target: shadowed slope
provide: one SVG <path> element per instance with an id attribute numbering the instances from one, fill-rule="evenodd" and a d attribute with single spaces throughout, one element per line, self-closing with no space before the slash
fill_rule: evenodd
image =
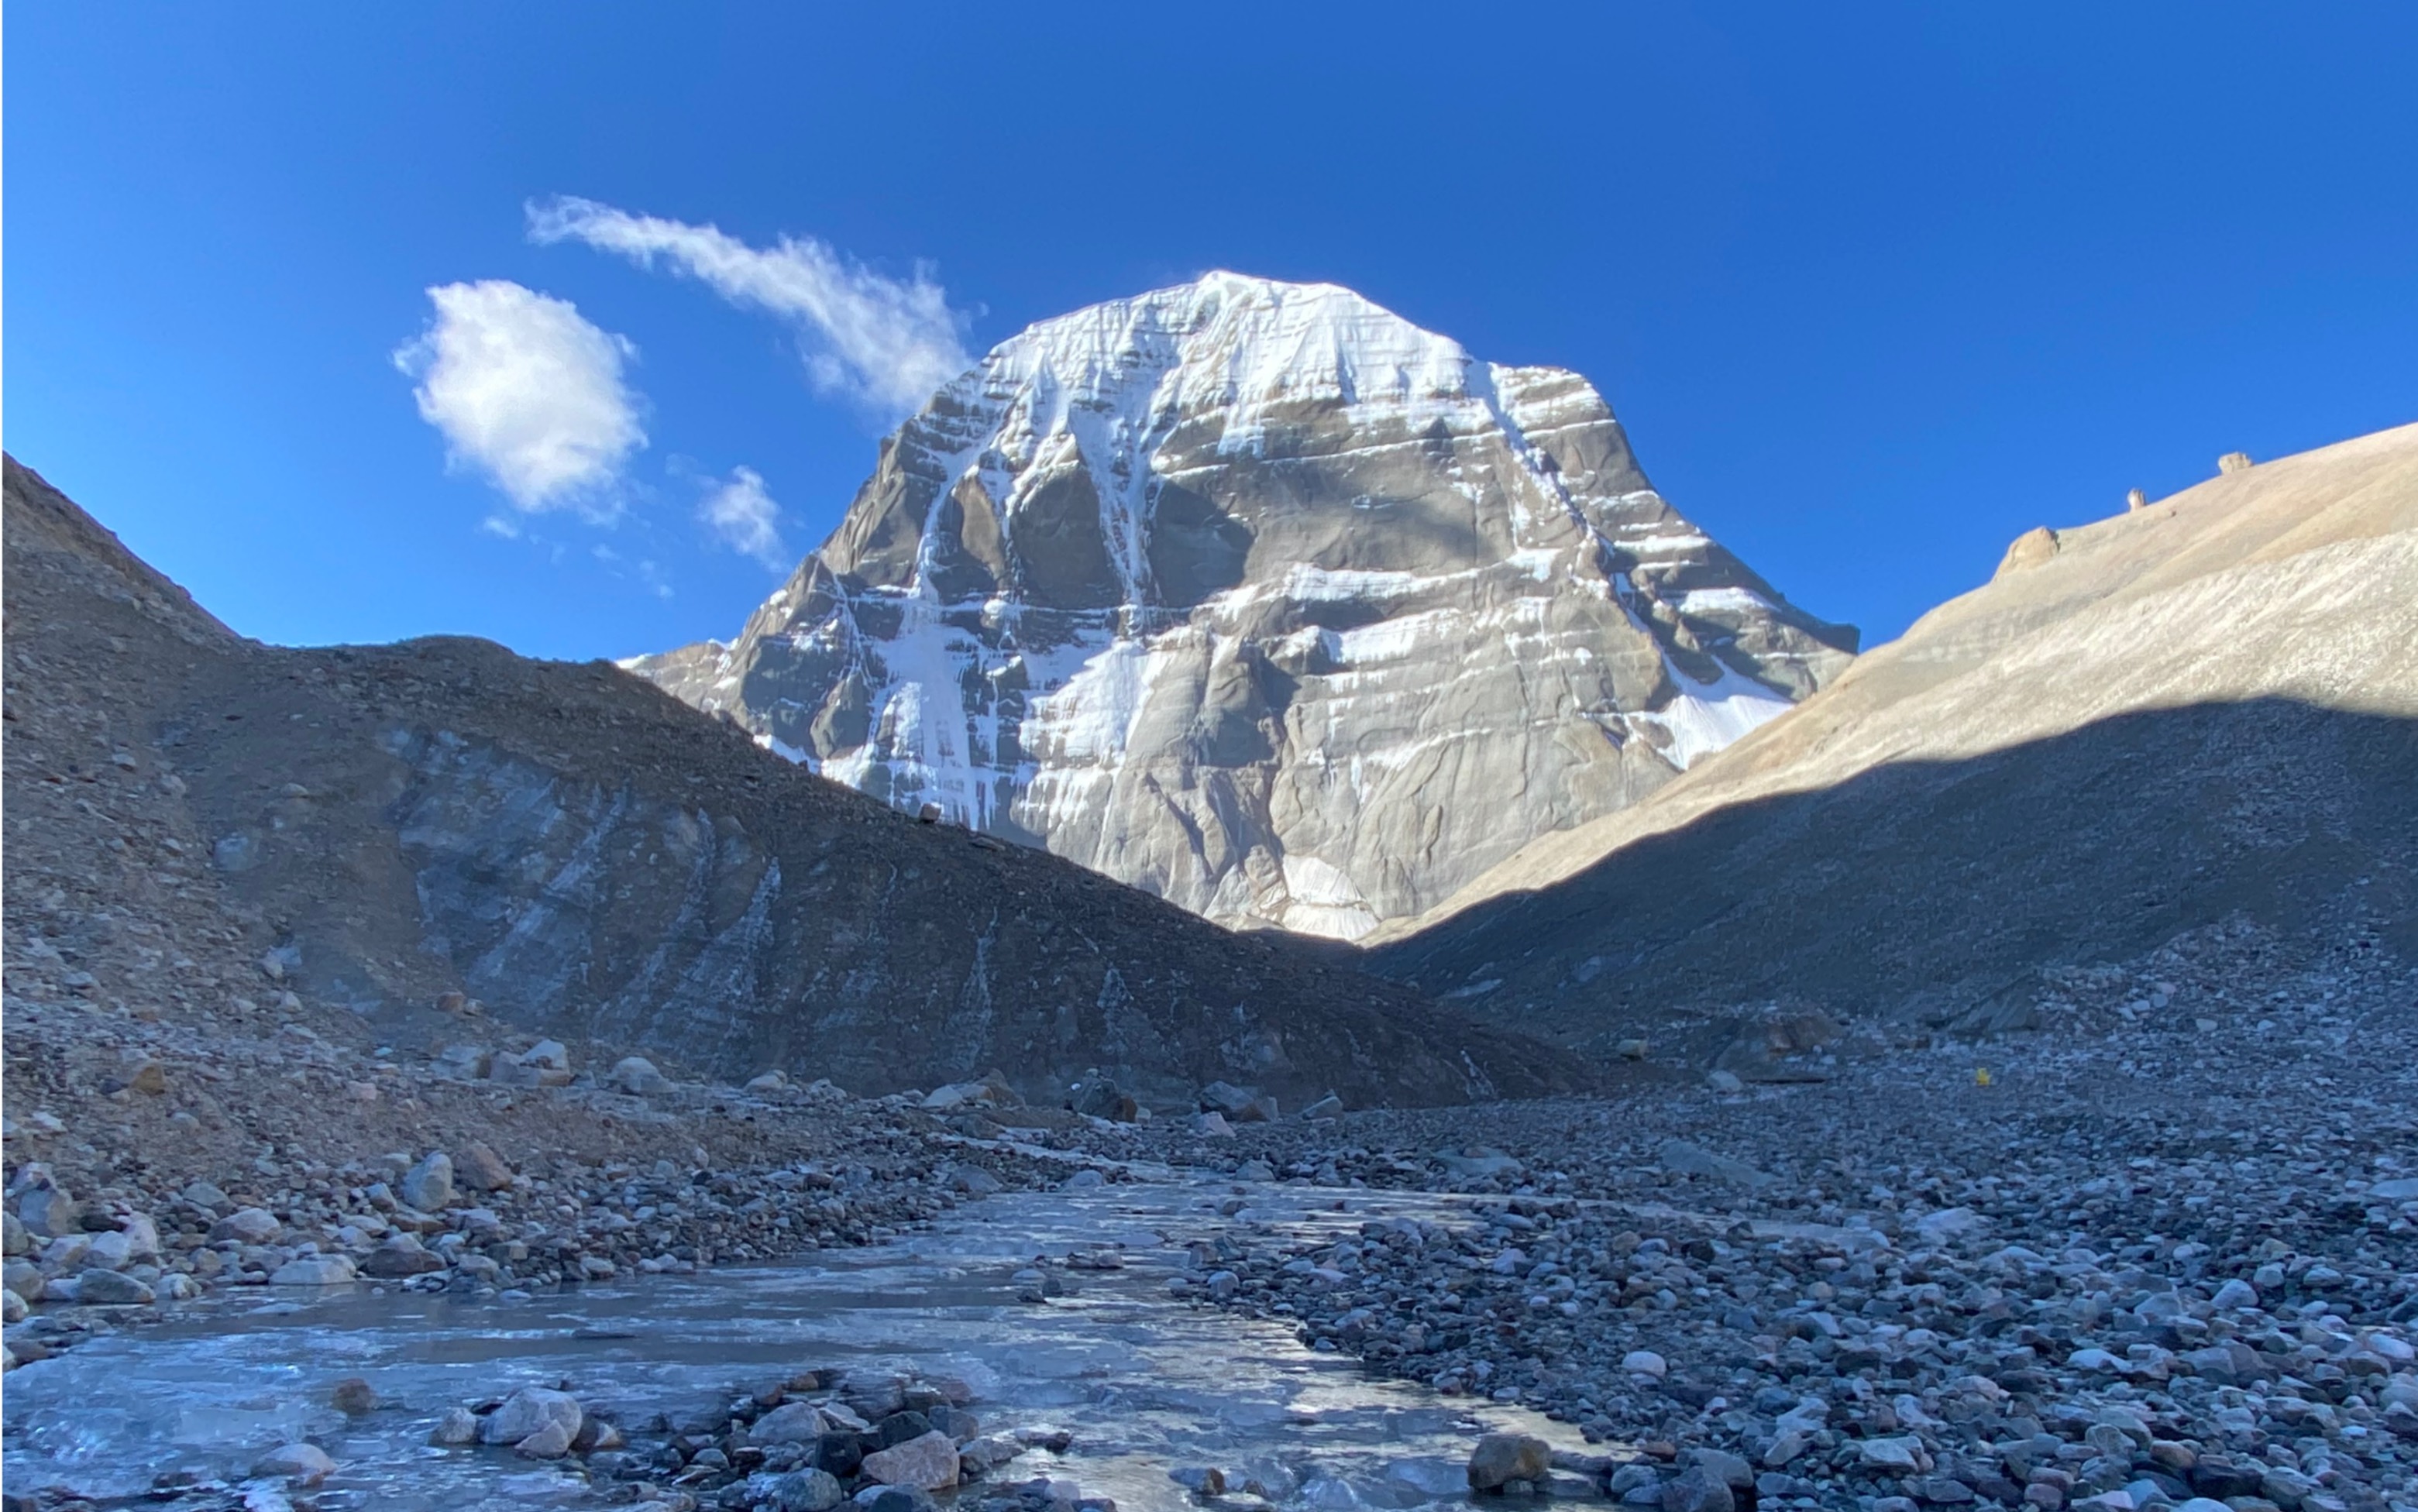
<path id="1" fill-rule="evenodd" d="M 2240 915 L 2291 931 L 2320 923 L 2376 927 L 2404 955 L 2418 948 L 2418 722 L 2274 699 L 2127 713 L 2075 731 L 1958 761 L 1883 764 L 1831 787 L 1730 804 L 1625 846 L 1588 869 L 1537 892 L 1495 897 L 1378 956 L 1378 964 L 1442 994 L 1462 989 L 1473 1010 L 1538 1031 L 1589 1042 L 1703 1031 L 1706 1051 L 1728 1035 L 1728 1021 L 1769 1006 L 1853 1017 L 1877 1014 L 1973 1029 L 2023 1027 L 2042 968 L 2134 957 L 2187 928 Z"/>
<path id="2" fill-rule="evenodd" d="M 2132 950 L 2238 908 L 2278 918 L 2337 900 L 2388 912 L 2409 875 L 2418 765 L 2408 736 L 2418 703 L 2418 427 L 2405 427 L 2224 476 L 2127 516 L 2019 539 L 1992 582 L 1924 617 L 1901 640 L 1868 653 L 1825 691 L 1627 811 L 1530 846 L 1410 930 L 1388 930 L 1374 964 L 1507 1020 L 1602 1034 L 1614 1019 L 1666 1006 L 1744 1009 L 1759 999 L 1794 996 L 1835 1009 L 1914 1010 L 1936 1018 L 2022 997 L 2018 983 L 2038 967 Z"/>
<path id="3" fill-rule="evenodd" d="M 532 663 L 485 642 L 446 638 L 372 648 L 279 649 L 237 638 L 13 459 L 6 478 L 11 905 L 65 880 L 91 886 L 163 939 L 234 927 L 253 955 L 273 951 L 287 985 L 360 1011 L 398 1045 L 424 1043 L 451 1022 L 426 1004 L 458 986 L 524 1029 L 649 1047 L 701 1070 L 737 1077 L 773 1065 L 873 1092 L 1002 1068 L 1032 1092 L 1048 1092 L 1094 1066 L 1161 1097 L 1223 1076 L 1299 1095 L 1335 1086 L 1351 1102 L 1427 1102 L 1553 1090 L 1550 1059 L 1516 1038 L 1458 1030 L 1409 989 L 1309 960 L 1278 939 L 1244 939 L 1066 863 L 919 823 L 758 750 L 744 736 L 610 665 Z M 125 821 L 105 846 L 76 803 L 79 763 L 109 762 L 111 748 L 164 775 L 147 799 L 170 797 L 158 823 Z"/>

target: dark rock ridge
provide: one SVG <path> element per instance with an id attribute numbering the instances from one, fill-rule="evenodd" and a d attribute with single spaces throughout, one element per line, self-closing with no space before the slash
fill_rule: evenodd
<path id="1" fill-rule="evenodd" d="M 627 664 L 694 705 L 729 713 L 773 748 L 910 811 L 936 803 L 951 820 L 1043 848 L 1217 920 L 1347 939 L 1434 905 L 1531 838 L 1617 810 L 1829 680 L 1851 657 L 1855 632 L 1805 616 L 1653 492 L 1610 408 L 1583 378 L 1563 370 L 1491 365 L 1345 290 L 1217 274 L 1042 323 L 1005 342 L 892 435 L 837 532 L 726 644 L 705 643 Z"/>
<path id="2" fill-rule="evenodd" d="M 461 1021 L 430 1006 L 454 991 L 529 1031 L 646 1047 L 699 1071 L 739 1079 L 773 1066 L 871 1093 L 964 1078 L 996 1066 L 1030 1094 L 1052 1095 L 1094 1067 L 1149 1099 L 1229 1078 L 1300 1099 L 1335 1088 L 1349 1103 L 1438 1102 L 1564 1086 L 1555 1059 L 1517 1037 L 1461 1031 L 1414 991 L 1309 958 L 1280 938 L 1240 938 L 1064 861 L 910 817 L 768 755 L 737 731 L 610 665 L 533 663 L 486 642 L 441 637 L 386 647 L 286 649 L 238 638 L 13 458 L 6 474 L 9 711 L 13 730 L 84 731 L 46 750 L 12 736 L 9 907 L 40 897 L 75 868 L 101 870 L 127 918 L 169 939 L 156 920 L 239 918 L 264 988 L 350 1005 L 399 1047 L 429 1044 Z M 68 785 L 115 759 L 169 805 L 158 824 L 127 819 L 108 848 L 64 845 L 69 822 L 26 828 L 19 784 Z"/>

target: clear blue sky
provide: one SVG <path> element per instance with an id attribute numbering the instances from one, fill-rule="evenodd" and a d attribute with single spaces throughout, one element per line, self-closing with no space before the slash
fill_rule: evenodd
<path id="1" fill-rule="evenodd" d="M 545 656 L 620 655 L 733 631 L 775 574 L 708 532 L 698 504 L 753 469 L 793 556 L 831 529 L 893 419 L 868 383 L 817 388 L 789 325 L 579 241 L 531 242 L 524 204 L 561 194 L 722 230 L 758 247 L 808 236 L 896 281 L 926 262 L 976 352 L 1033 320 L 1217 268 L 1345 283 L 1491 360 L 1574 367 L 1607 393 L 1662 492 L 1803 605 L 1882 637 L 1984 576 L 2018 531 L 2114 512 L 2132 484 L 2161 495 L 2209 475 L 2222 451 L 2274 456 L 2418 417 L 2418 8 L 2404 5 L 1663 5 L 1052 7 L 62 5 L 12 7 L 6 46 L 5 441 L 242 632 L 295 643 L 471 632 Z M 431 326 L 430 288 L 488 279 L 517 283 L 635 347 L 621 374 L 645 446 L 625 435 L 609 499 L 526 514 L 423 420 L 393 353 Z"/>

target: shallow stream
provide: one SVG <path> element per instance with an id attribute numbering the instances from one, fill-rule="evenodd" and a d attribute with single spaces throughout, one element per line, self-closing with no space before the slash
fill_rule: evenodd
<path id="1" fill-rule="evenodd" d="M 966 1379 L 986 1434 L 1053 1428 L 1073 1434 L 1063 1456 L 1036 1449 L 990 1474 L 995 1483 L 1048 1474 L 1136 1512 L 1198 1506 L 1167 1474 L 1177 1465 L 1210 1465 L 1260 1481 L 1280 1506 L 1409 1509 L 1464 1502 L 1463 1467 L 1477 1432 L 1511 1427 L 1580 1448 L 1576 1431 L 1519 1410 L 1370 1379 L 1347 1357 L 1307 1350 L 1282 1322 L 1257 1322 L 1170 1299 L 1168 1281 L 1190 1263 L 1186 1245 L 1239 1221 L 1296 1232 L 1351 1229 L 1373 1215 L 1436 1216 L 1433 1198 L 1292 1186 L 1253 1188 L 1248 1212 L 1220 1218 L 1232 1184 L 1170 1178 L 1076 1191 L 1000 1195 L 945 1214 L 934 1228 L 881 1246 L 686 1275 L 642 1276 L 514 1300 L 344 1288 L 330 1295 L 251 1288 L 184 1306 L 166 1323 L 115 1332 L 9 1373 L 5 1398 L 5 1481 L 13 1493 L 58 1485 L 99 1499 L 140 1497 L 161 1473 L 190 1472 L 236 1484 L 264 1450 L 308 1433 L 341 1467 L 314 1496 L 320 1508 L 533 1508 L 592 1503 L 604 1486 L 493 1449 L 436 1449 L 425 1441 L 443 1410 L 530 1384 L 561 1384 L 628 1429 L 706 1407 L 801 1370 L 833 1366 Z M 1120 1245 L 1124 1269 L 1064 1272 L 1078 1291 L 1040 1305 L 1018 1301 L 1011 1275 L 1036 1257 Z M 366 1377 L 385 1405 L 350 1420 L 328 1406 L 335 1382 Z"/>

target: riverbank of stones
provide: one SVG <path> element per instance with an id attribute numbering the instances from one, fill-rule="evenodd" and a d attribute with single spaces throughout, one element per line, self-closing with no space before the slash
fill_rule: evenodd
<path id="1" fill-rule="evenodd" d="M 2128 1512 L 2212 1499 L 2241 1512 L 2374 1512 L 2418 1504 L 2418 987 L 2408 970 L 2356 939 L 2295 951 L 2267 937 L 2217 930 L 2131 967 L 2074 973 L 2044 1011 L 2056 1031 L 1962 1044 L 1899 1028 L 1841 1037 L 1815 1077 L 1758 1084 L 1673 1076 L 1616 1105 L 1577 1100 L 1263 1124 L 1210 1145 L 1158 1130 L 1094 1138 L 1235 1177 L 1224 1224 L 1179 1293 L 1199 1304 L 1293 1321 L 1305 1341 L 1445 1391 L 1542 1409 L 1606 1445 L 1596 1478 L 1622 1502 L 1701 1512 L 1759 1504 L 1895 1512 L 1968 1503 Z M 1310 1187 L 1436 1193 L 1425 1216 L 1386 1218 L 1313 1244 L 1251 1222 L 1252 1184 L 1271 1179 Z"/>

